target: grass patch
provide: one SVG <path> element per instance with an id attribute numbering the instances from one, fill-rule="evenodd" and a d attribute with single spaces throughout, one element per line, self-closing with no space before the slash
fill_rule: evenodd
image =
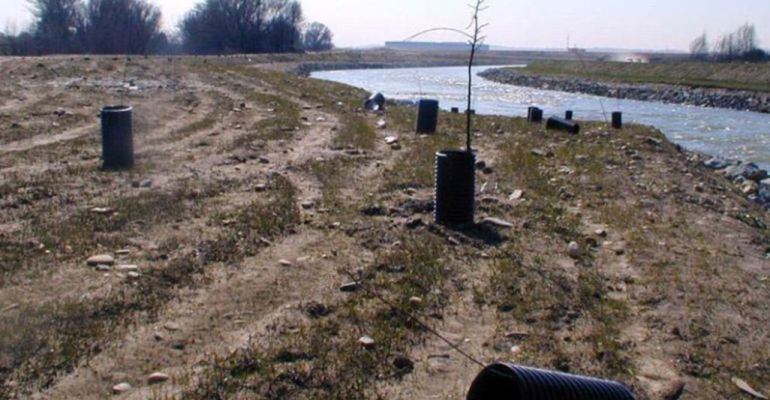
<path id="1" fill-rule="evenodd" d="M 354 148 L 368 150 L 374 149 L 376 143 L 377 137 L 374 127 L 367 121 L 365 117 L 348 113 L 344 113 L 341 117 L 342 128 L 338 130 L 332 141 L 332 146 L 338 148 Z"/>
<path id="2" fill-rule="evenodd" d="M 260 249 L 266 246 L 265 241 L 289 232 L 301 222 L 301 217 L 297 201 L 297 191 L 288 179 L 279 175 L 271 179 L 269 185 L 270 189 L 268 199 L 258 199 L 247 206 L 232 212 L 219 215 L 214 218 L 215 223 L 226 226 L 225 231 L 220 234 L 217 240 L 208 242 L 204 246 L 204 260 L 212 262 L 224 262 L 231 263 L 240 261 L 245 257 L 255 256 Z"/>
<path id="3" fill-rule="evenodd" d="M 193 399 L 223 399 L 237 397 L 280 398 L 287 399 L 356 399 L 377 398 L 375 386 L 384 380 L 397 379 L 405 373 L 394 365 L 394 358 L 407 353 L 409 347 L 419 342 L 425 332 L 410 319 L 386 306 L 370 294 L 375 291 L 399 307 L 424 319 L 440 310 L 446 301 L 437 289 L 441 289 L 451 274 L 441 257 L 444 250 L 438 240 L 432 237 L 405 236 L 401 248 L 379 252 L 375 263 L 362 273 L 362 282 L 368 289 L 360 290 L 333 307 L 336 312 L 329 316 L 315 321 L 299 333 L 287 335 L 279 334 L 265 346 L 255 345 L 228 358 L 216 360 L 196 386 L 188 391 L 185 397 Z M 362 335 L 370 335 L 375 341 L 375 345 L 367 350 L 356 343 Z M 411 296 L 420 296 L 423 300 L 419 305 L 409 301 Z"/>

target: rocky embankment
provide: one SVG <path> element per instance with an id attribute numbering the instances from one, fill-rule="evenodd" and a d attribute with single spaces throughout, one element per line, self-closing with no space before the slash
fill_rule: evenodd
<path id="1" fill-rule="evenodd" d="M 756 164 L 724 159 L 719 157 L 710 157 L 699 154 L 695 154 L 691 156 L 691 160 L 697 161 L 704 160 L 703 163 L 706 167 L 714 170 L 722 174 L 738 186 L 744 195 L 764 208 L 770 210 L 770 176 L 766 170 L 760 168 Z"/>
<path id="2" fill-rule="evenodd" d="M 722 89 L 700 88 L 661 84 L 637 84 L 606 82 L 574 77 L 548 76 L 534 75 L 508 68 L 502 69 L 490 69 L 481 73 L 480 76 L 493 81 L 519 86 L 576 93 L 582 93 L 600 96 L 625 99 L 671 103 L 759 112 L 770 113 L 770 93 Z"/>

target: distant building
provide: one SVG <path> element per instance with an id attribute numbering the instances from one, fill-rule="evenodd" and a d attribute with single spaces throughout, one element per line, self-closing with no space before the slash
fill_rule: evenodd
<path id="1" fill-rule="evenodd" d="M 390 41 L 385 44 L 385 48 L 396 50 L 419 51 L 470 51 L 470 44 L 461 42 L 434 42 L 394 41 Z M 490 45 L 477 45 L 477 51 L 490 51 Z"/>

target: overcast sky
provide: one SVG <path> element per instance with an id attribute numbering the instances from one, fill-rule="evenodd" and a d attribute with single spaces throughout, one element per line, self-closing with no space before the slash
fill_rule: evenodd
<path id="1" fill-rule="evenodd" d="M 563 48 L 569 35 L 573 45 L 584 47 L 599 47 L 685 50 L 692 39 L 704 31 L 709 33 L 712 38 L 733 30 L 747 21 L 756 25 L 762 47 L 770 49 L 770 0 L 508 0 L 487 0 L 490 8 L 482 17 L 491 24 L 487 31 L 489 44 L 514 47 Z M 426 28 L 439 26 L 464 27 L 468 21 L 467 0 L 302 0 L 308 20 L 324 22 L 334 31 L 336 44 L 342 47 L 376 45 L 388 40 L 399 40 Z M 20 29 L 32 20 L 26 0 L 0 0 L 0 24 L 15 23 Z M 201 0 L 151 0 L 163 9 L 166 27 L 173 28 L 187 11 Z M 458 40 L 450 34 L 435 34 L 424 38 L 428 40 Z"/>

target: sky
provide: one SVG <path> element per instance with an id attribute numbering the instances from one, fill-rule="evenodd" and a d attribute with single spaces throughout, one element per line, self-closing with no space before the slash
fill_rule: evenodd
<path id="1" fill-rule="evenodd" d="M 671 50 L 686 50 L 692 39 L 704 32 L 713 38 L 732 31 L 748 21 L 756 25 L 761 47 L 770 48 L 770 0 L 487 0 L 489 8 L 482 16 L 482 20 L 490 24 L 486 31 L 488 44 L 520 48 L 565 48 L 569 36 L 572 45 L 588 48 L 615 48 Z M 381 45 L 388 40 L 401 40 L 427 28 L 446 26 L 464 28 L 469 20 L 468 0 L 301 0 L 307 20 L 325 23 L 335 33 L 335 44 L 339 47 L 353 47 Z M 32 20 L 26 0 L 0 0 L 0 26 L 14 25 L 20 29 Z M 188 10 L 201 0 L 149 0 L 162 8 L 166 28 L 173 29 Z M 424 36 L 424 40 L 452 41 L 462 39 L 455 34 L 437 33 Z"/>

